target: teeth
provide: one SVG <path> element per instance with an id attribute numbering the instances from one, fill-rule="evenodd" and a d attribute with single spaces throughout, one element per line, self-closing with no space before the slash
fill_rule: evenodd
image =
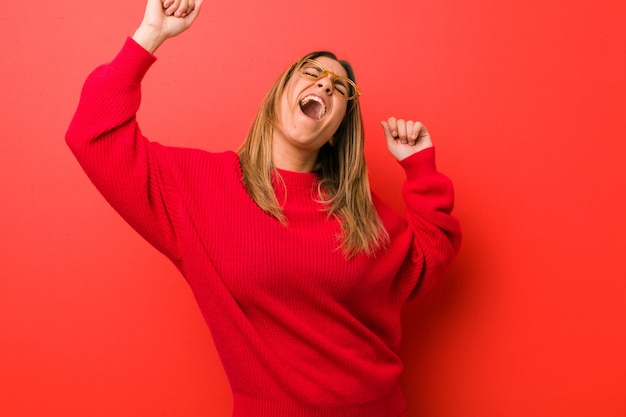
<path id="1" fill-rule="evenodd" d="M 310 95 L 303 98 L 300 103 L 300 106 L 305 106 L 308 102 L 313 101 L 314 101 L 320 104 L 320 108 L 319 110 L 318 117 L 317 115 L 318 120 L 323 118 L 326 112 L 326 106 L 323 100 L 320 98 L 314 95 Z"/>

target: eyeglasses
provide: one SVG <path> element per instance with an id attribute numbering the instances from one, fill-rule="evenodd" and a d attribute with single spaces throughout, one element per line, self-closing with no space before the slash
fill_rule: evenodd
<path id="1" fill-rule="evenodd" d="M 333 72 L 327 69 L 318 62 L 312 59 L 305 59 L 299 68 L 300 74 L 304 77 L 311 80 L 319 80 L 329 75 L 330 75 L 333 85 L 333 89 L 338 95 L 340 97 L 346 100 L 351 100 L 357 97 L 361 92 L 354 82 L 348 78 L 341 76 L 339 76 Z"/>

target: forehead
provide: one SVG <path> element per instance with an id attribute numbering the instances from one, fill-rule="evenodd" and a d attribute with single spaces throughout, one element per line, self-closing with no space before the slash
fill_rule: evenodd
<path id="1" fill-rule="evenodd" d="M 337 75 L 345 77 L 348 77 L 347 73 L 342 65 L 337 61 L 331 58 L 324 56 L 320 56 L 313 59 L 318 62 L 322 65 L 327 69 L 333 72 Z"/>

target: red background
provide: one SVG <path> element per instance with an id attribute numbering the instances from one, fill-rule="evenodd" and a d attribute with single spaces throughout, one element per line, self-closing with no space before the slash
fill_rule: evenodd
<path id="1" fill-rule="evenodd" d="M 464 247 L 444 280 L 424 300 L 406 307 L 402 353 L 406 366 L 403 384 L 412 417 L 626 416 L 626 173 L 626 30 L 623 24 L 626 6 L 622 0 L 592 1 L 411 0 L 294 2 L 267 0 L 263 2 L 208 2 L 192 30 L 164 45 L 144 84 L 144 103 L 139 116 L 145 135 L 166 144 L 218 150 L 237 148 L 244 137 L 264 93 L 277 75 L 294 59 L 313 49 L 332 49 L 355 65 L 366 119 L 367 153 L 374 190 L 400 210 L 401 170 L 386 151 L 378 123 L 389 116 L 421 119 L 429 128 L 437 145 L 439 168 L 455 180 L 458 214 L 464 228 Z M 91 186 L 64 144 L 63 136 L 77 102 L 83 80 L 95 66 L 112 58 L 142 18 L 143 1 L 112 0 L 105 2 L 67 1 L 6 5 L 0 17 L 0 144 L 0 416 L 228 416 L 231 397 L 208 332 L 186 284 L 173 267 L 123 223 Z"/>

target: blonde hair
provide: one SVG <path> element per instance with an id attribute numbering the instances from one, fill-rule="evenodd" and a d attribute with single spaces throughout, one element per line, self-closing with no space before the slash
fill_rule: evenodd
<path id="1" fill-rule="evenodd" d="M 334 136 L 333 144 L 325 143 L 320 150 L 314 170 L 320 179 L 319 190 L 320 201 L 326 204 L 328 214 L 337 217 L 341 223 L 342 233 L 340 246 L 347 258 L 351 257 L 359 253 L 372 254 L 388 242 L 389 237 L 373 205 L 367 173 L 364 154 L 364 131 L 358 97 L 348 101 L 346 114 Z M 351 80 L 355 81 L 354 72 L 348 62 L 338 60 L 335 55 L 327 51 L 319 51 L 308 54 L 290 66 L 274 83 L 264 98 L 246 139 L 238 151 L 245 184 L 250 195 L 259 207 L 286 226 L 287 222 L 275 193 L 272 179 L 273 175 L 279 175 L 272 162 L 272 138 L 274 127 L 278 120 L 277 112 L 279 101 L 290 78 L 305 59 L 313 59 L 320 56 L 325 56 L 337 61 L 343 66 Z"/>

